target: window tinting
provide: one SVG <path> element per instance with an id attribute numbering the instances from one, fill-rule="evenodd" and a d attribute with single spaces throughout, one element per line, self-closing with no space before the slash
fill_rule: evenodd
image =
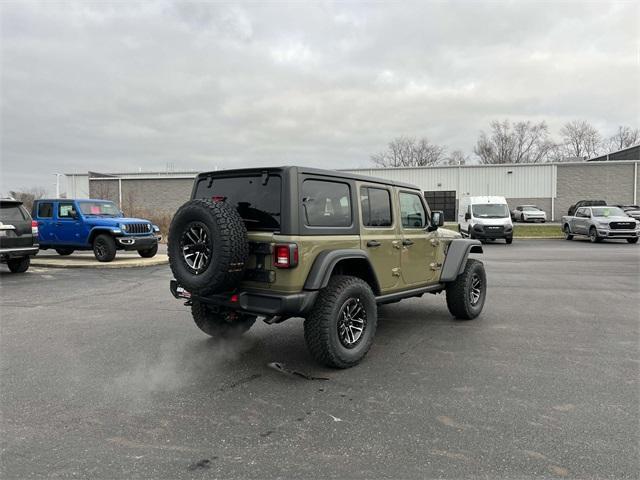
<path id="1" fill-rule="evenodd" d="M 371 227 L 388 227 L 392 225 L 391 206 L 389 190 L 369 187 L 362 187 L 360 191 L 363 225 Z"/>
<path id="2" fill-rule="evenodd" d="M 352 221 L 351 206 L 349 188 L 347 184 L 328 181 L 310 180 L 304 180 L 302 188 L 302 205 L 304 213 L 305 224 L 309 226 L 326 227 L 351 227 Z"/>
<path id="3" fill-rule="evenodd" d="M 234 206 L 244 221 L 248 230 L 263 230 L 276 231 L 280 229 L 281 215 L 281 179 L 279 175 L 270 175 L 264 178 L 260 175 L 250 175 L 235 177 L 205 177 L 199 180 L 196 187 L 194 198 L 201 198 L 211 200 L 223 200 L 228 204 Z"/>
<path id="4" fill-rule="evenodd" d="M 46 203 L 39 203 L 38 206 L 38 217 L 43 218 L 52 218 L 53 216 L 53 204 L 49 202 L 44 202 Z"/>
<path id="5" fill-rule="evenodd" d="M 19 204 L 12 203 L 0 204 L 0 220 L 4 222 L 19 221 L 23 221 L 27 219 L 24 212 Z"/>
<path id="6" fill-rule="evenodd" d="M 424 228 L 426 225 L 426 216 L 425 211 L 419 196 L 415 194 L 405 193 L 401 192 L 399 195 L 400 201 L 401 216 L 403 228 Z"/>

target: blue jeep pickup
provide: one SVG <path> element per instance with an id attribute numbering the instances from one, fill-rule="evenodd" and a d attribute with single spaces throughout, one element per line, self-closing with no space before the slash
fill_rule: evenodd
<path id="1" fill-rule="evenodd" d="M 69 255 L 76 250 L 93 250 L 96 259 L 101 262 L 109 262 L 114 260 L 117 250 L 137 250 L 140 256 L 147 258 L 152 257 L 157 253 L 160 236 L 159 228 L 146 219 L 126 218 L 113 202 L 103 200 L 81 199 L 42 199 L 34 201 L 32 215 L 38 226 L 40 249 L 54 248 L 59 255 Z"/>

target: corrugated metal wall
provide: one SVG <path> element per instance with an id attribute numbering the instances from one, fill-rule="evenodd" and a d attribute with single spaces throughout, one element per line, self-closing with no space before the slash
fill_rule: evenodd
<path id="1" fill-rule="evenodd" d="M 365 169 L 347 170 L 350 172 L 377 177 L 381 177 L 414 184 L 418 186 L 424 191 L 455 190 L 458 198 L 463 195 L 499 195 L 507 197 L 528 198 L 549 198 L 555 195 L 555 165 L 512 165 L 510 166 L 482 166 L 438 167 L 388 169 Z"/>

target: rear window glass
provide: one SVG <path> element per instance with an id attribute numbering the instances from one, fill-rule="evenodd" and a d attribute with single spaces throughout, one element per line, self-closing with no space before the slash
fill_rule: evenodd
<path id="1" fill-rule="evenodd" d="M 349 227 L 352 223 L 352 219 L 350 197 L 350 192 L 348 184 L 328 181 L 312 180 L 305 180 L 302 187 L 303 205 L 306 226 L 327 227 Z"/>
<path id="2" fill-rule="evenodd" d="M 38 206 L 38 217 L 41 218 L 52 218 L 53 216 L 53 203 L 45 202 L 47 203 L 40 203 Z"/>
<path id="3" fill-rule="evenodd" d="M 0 220 L 4 222 L 11 221 L 24 221 L 28 218 L 23 210 L 19 204 L 2 204 L 0 207 Z"/>
<path id="4" fill-rule="evenodd" d="M 238 212 L 244 221 L 248 230 L 263 230 L 276 231 L 280 229 L 281 219 L 281 179 L 279 175 L 270 175 L 264 179 L 260 174 L 251 176 L 229 177 L 205 177 L 199 180 L 196 187 L 194 198 L 199 198 L 211 200 L 224 200 L 227 204 L 235 206 Z"/>
<path id="5" fill-rule="evenodd" d="M 363 225 L 371 227 L 387 227 L 392 225 L 391 206 L 389 190 L 369 187 L 362 187 L 360 191 Z"/>

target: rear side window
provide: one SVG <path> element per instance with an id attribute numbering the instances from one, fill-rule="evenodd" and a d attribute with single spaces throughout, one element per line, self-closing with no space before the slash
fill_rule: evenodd
<path id="1" fill-rule="evenodd" d="M 52 218 L 53 216 L 53 204 L 49 202 L 38 203 L 38 212 L 37 214 L 39 218 Z"/>
<path id="2" fill-rule="evenodd" d="M 302 186 L 303 208 L 304 212 L 305 224 L 312 227 L 350 227 L 352 224 L 352 215 L 350 197 L 350 189 L 348 184 L 329 181 L 317 180 L 305 180 Z"/>
<path id="3" fill-rule="evenodd" d="M 280 230 L 281 220 L 281 177 L 277 175 L 270 175 L 266 177 L 259 175 L 251 175 L 235 177 L 205 177 L 199 180 L 196 186 L 194 198 L 199 198 L 217 201 L 224 201 L 228 204 L 235 206 L 238 212 L 244 221 L 248 230 L 261 230 L 276 231 Z"/>
<path id="4" fill-rule="evenodd" d="M 21 221 L 27 220 L 28 218 L 23 210 L 19 204 L 0 204 L 0 219 L 2 222 Z"/>
<path id="5" fill-rule="evenodd" d="M 391 206 L 390 195 L 388 190 L 384 189 L 369 187 L 361 187 L 360 192 L 363 225 L 370 227 L 388 227 L 392 225 Z"/>

